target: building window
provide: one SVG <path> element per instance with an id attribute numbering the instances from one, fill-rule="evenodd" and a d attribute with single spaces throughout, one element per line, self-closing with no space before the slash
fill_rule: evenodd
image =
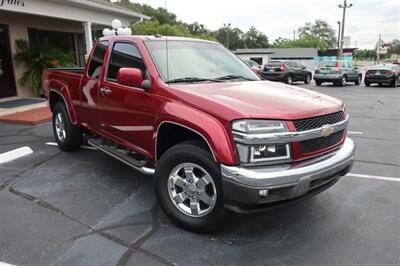
<path id="1" fill-rule="evenodd" d="M 56 48 L 61 50 L 67 53 L 72 51 L 75 55 L 75 63 L 80 66 L 84 66 L 85 64 L 83 37 L 82 33 L 61 32 L 55 31 L 43 30 L 32 28 L 28 28 L 29 43 L 34 44 L 44 44 L 52 48 Z"/>

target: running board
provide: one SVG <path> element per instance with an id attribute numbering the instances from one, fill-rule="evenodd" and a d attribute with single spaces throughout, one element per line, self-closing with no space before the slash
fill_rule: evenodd
<path id="1" fill-rule="evenodd" d="M 126 149 L 122 149 L 117 146 L 119 145 L 109 145 L 104 139 L 96 138 L 91 138 L 87 140 L 88 144 L 109 155 L 140 172 L 147 175 L 154 175 L 155 169 L 144 166 L 149 162 L 146 160 L 142 160 L 136 159 L 129 155 L 131 152 Z"/>

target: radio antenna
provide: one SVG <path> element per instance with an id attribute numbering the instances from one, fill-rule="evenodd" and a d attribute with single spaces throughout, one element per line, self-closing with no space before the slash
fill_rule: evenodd
<path id="1" fill-rule="evenodd" d="M 167 76 L 167 81 L 169 81 L 169 62 L 168 43 L 168 39 L 167 32 L 165 36 L 166 48 L 166 66 L 167 74 L 166 72 Z M 164 1 L 165 10 L 167 13 L 167 0 Z"/>

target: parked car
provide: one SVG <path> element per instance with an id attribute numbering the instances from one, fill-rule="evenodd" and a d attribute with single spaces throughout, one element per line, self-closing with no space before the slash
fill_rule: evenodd
<path id="1" fill-rule="evenodd" d="M 261 65 L 260 65 L 256 62 L 252 60 L 245 60 L 247 59 L 243 60 L 243 61 L 246 65 L 250 67 L 253 72 L 259 75 L 261 73 L 262 67 Z"/>
<path id="2" fill-rule="evenodd" d="M 339 86 L 345 86 L 349 82 L 353 82 L 357 85 L 360 85 L 362 80 L 362 74 L 358 70 L 353 61 L 339 61 L 333 60 L 331 61 L 323 61 L 320 63 L 315 71 L 314 78 L 316 85 L 319 86 L 323 83 L 327 82 L 331 82 Z"/>
<path id="3" fill-rule="evenodd" d="M 400 60 L 398 59 L 395 60 L 391 63 L 398 65 L 400 65 Z"/>
<path id="4" fill-rule="evenodd" d="M 400 66 L 395 64 L 380 64 L 375 66 L 371 69 L 366 72 L 364 80 L 365 86 L 369 87 L 372 84 L 379 84 L 377 85 L 389 84 L 394 87 L 397 87 L 400 83 Z"/>
<path id="5" fill-rule="evenodd" d="M 269 61 L 264 67 L 261 75 L 264 79 L 278 81 L 282 81 L 288 84 L 292 84 L 292 82 L 297 81 L 302 81 L 306 84 L 309 84 L 312 78 L 312 72 L 306 69 L 306 67 L 301 64 L 297 62 L 291 61 Z"/>
<path id="6" fill-rule="evenodd" d="M 213 231 L 222 225 L 230 211 L 247 212 L 272 208 L 315 195 L 335 184 L 341 177 L 349 172 L 355 158 L 355 144 L 346 136 L 348 117 L 343 101 L 326 95 L 300 88 L 263 81 L 233 54 L 218 43 L 190 38 L 168 37 L 168 47 L 166 38 L 158 36 L 114 36 L 99 39 L 92 50 L 85 69 L 49 69 L 43 72 L 43 86 L 53 117 L 53 133 L 60 149 L 67 152 L 77 150 L 85 139 L 91 145 L 144 174 L 154 176 L 154 187 L 158 202 L 168 217 L 180 226 L 195 231 Z"/>

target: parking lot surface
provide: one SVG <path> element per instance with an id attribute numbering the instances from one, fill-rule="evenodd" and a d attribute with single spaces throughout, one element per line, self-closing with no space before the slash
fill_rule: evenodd
<path id="1" fill-rule="evenodd" d="M 54 142 L 50 123 L 37 126 L 23 126 L 0 123 L 0 154 L 23 147 L 29 147 L 34 153 L 0 165 L 0 262 L 21 265 L 192 265 L 219 264 L 318 265 L 337 264 L 399 265 L 400 234 L 400 88 L 352 86 L 343 87 L 306 85 L 299 84 L 295 85 L 328 94 L 345 100 L 350 117 L 349 135 L 358 145 L 356 162 L 352 171 L 331 188 L 315 197 L 289 206 L 261 213 L 234 215 L 219 232 L 212 234 L 194 234 L 176 227 L 161 212 L 153 194 L 151 177 L 144 176 L 103 153 L 84 147 L 75 153 L 64 153 L 49 142 Z"/>

